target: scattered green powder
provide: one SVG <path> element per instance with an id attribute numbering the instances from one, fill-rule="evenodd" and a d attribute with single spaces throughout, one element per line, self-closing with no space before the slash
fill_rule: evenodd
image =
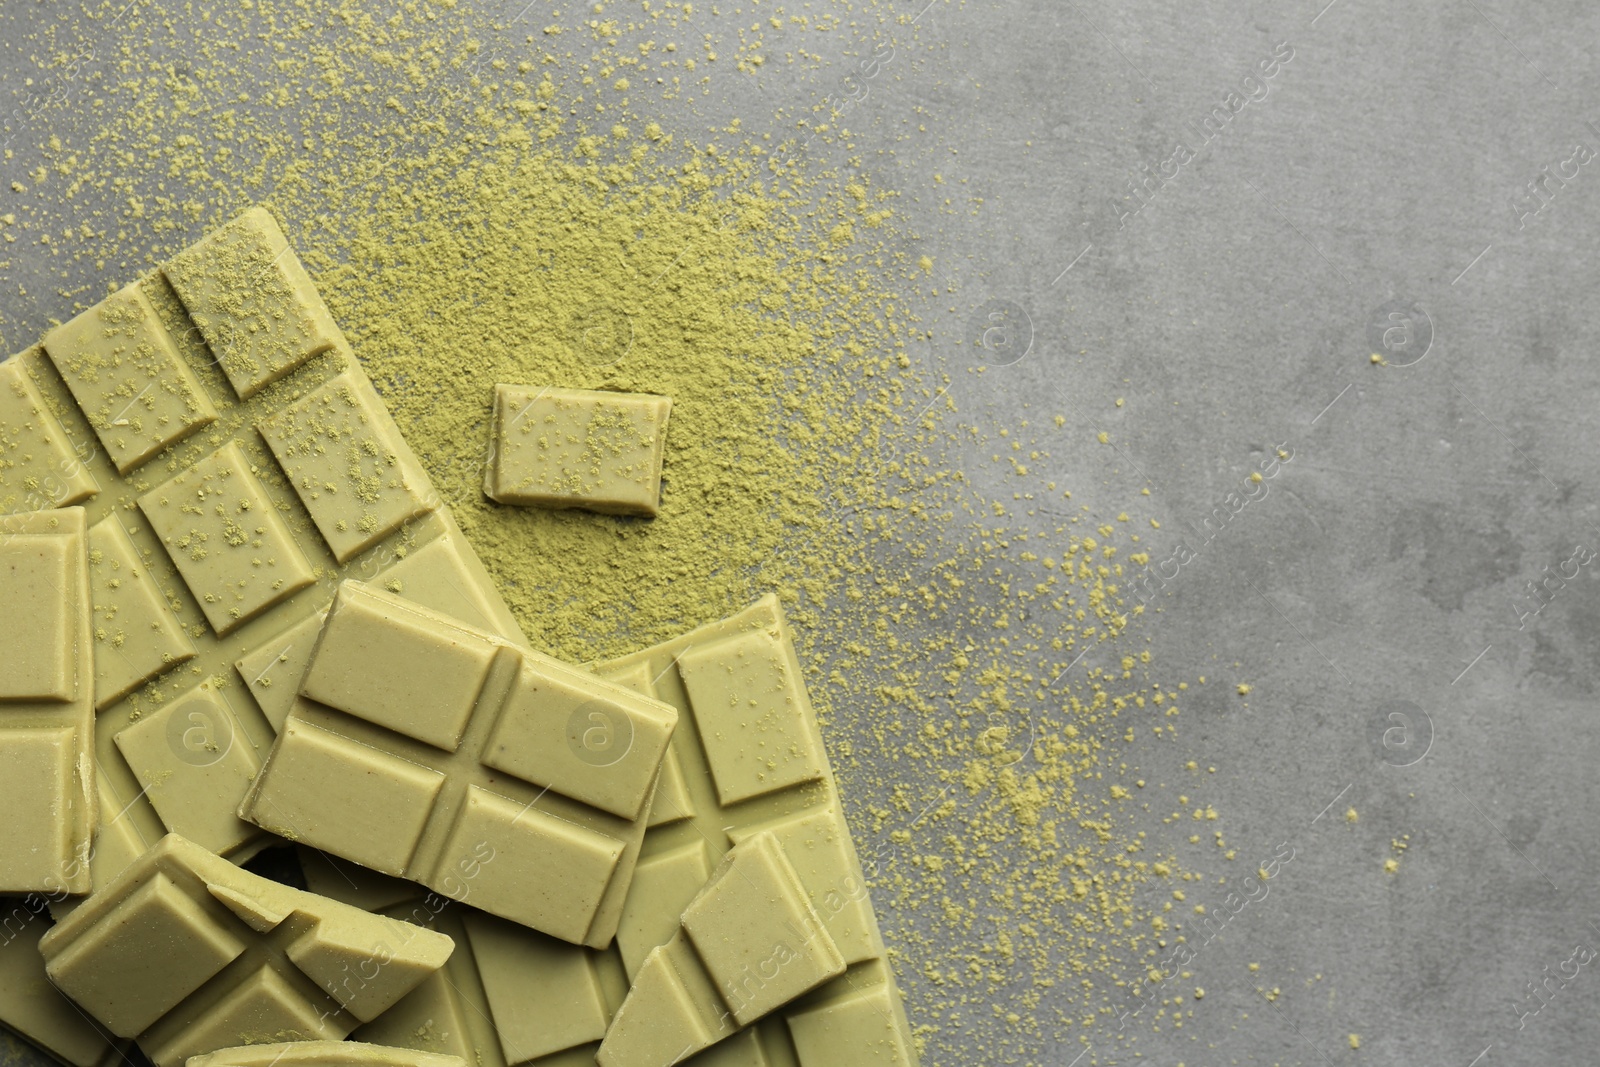
<path id="1" fill-rule="evenodd" d="M 1186 683 L 1151 681 L 1151 655 L 1120 585 L 1147 558 L 1128 514 L 1107 521 L 1064 503 L 1071 493 L 1029 471 L 1060 469 L 1088 436 L 1052 414 L 1048 424 L 963 425 L 946 380 L 920 368 L 948 289 L 891 190 L 880 188 L 827 112 L 701 119 L 692 101 L 779 63 L 805 73 L 860 46 L 863 25 L 914 43 L 906 14 L 872 3 L 841 15 L 819 6 L 756 3 L 732 13 L 643 1 L 532 11 L 508 32 L 442 2 L 322 4 L 268 0 L 160 15 L 135 0 L 110 47 L 72 76 L 69 97 L 5 153 L 12 174 L 28 167 L 0 228 L 5 241 L 45 247 L 48 275 L 0 258 L 24 313 L 0 321 L 13 348 L 165 258 L 258 199 L 277 213 L 368 371 L 535 645 L 575 661 L 613 655 L 723 615 L 776 588 L 797 628 L 859 846 L 928 1063 L 1031 1063 L 1044 1038 L 1072 1043 L 1107 1033 L 1182 927 L 1160 887 L 1203 879 L 1146 844 L 1154 793 L 1132 765 L 1140 739 L 1173 740 Z M 493 505 L 481 492 L 491 390 L 496 382 L 648 391 L 673 397 L 661 515 L 653 521 Z M 81 48 L 81 22 L 114 18 L 123 0 L 70 20 L 0 15 L 0 40 L 25 41 L 57 82 Z M 984 498 L 961 471 L 986 449 L 1019 488 L 1007 500 Z M 1151 1024 L 1193 1013 L 1193 983 L 1140 1016 Z M 1186 864 L 1234 858 L 1219 830 Z M 1218 813 L 1196 800 L 1193 818 L 1214 821 Z"/>
<path id="2" fill-rule="evenodd" d="M 885 215 L 887 196 L 845 194 L 818 205 L 795 194 L 787 174 L 774 188 L 757 178 L 762 155 L 733 156 L 716 167 L 618 138 L 616 161 L 579 161 L 536 140 L 504 147 L 462 168 L 450 157 L 413 162 L 406 184 L 367 191 L 376 209 L 342 223 L 335 202 L 315 246 L 339 248 L 343 263 L 311 254 L 337 320 L 344 324 L 390 406 L 535 644 L 575 661 L 617 654 L 736 610 L 766 587 L 778 587 L 824 604 L 837 584 L 779 548 L 824 538 L 825 478 L 841 471 L 816 461 L 816 450 L 845 448 L 871 421 L 855 404 L 855 382 L 867 361 L 886 373 L 910 321 L 902 302 L 881 295 L 882 279 L 838 252 L 825 235 L 841 221 Z M 490 393 L 495 382 L 616 389 L 668 395 L 673 401 L 659 519 L 649 520 L 498 506 L 481 493 Z M 595 306 L 621 315 L 626 343 L 589 347 L 578 325 Z M 875 352 L 869 358 L 848 351 L 865 340 Z M 440 263 L 460 264 L 442 285 Z"/>

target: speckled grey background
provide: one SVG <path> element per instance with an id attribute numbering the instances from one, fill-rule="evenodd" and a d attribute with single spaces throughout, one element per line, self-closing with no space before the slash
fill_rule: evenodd
<path id="1" fill-rule="evenodd" d="M 1147 540 L 1164 559 L 1187 537 L 1197 552 L 1168 584 L 1150 628 L 1166 674 L 1251 678 L 1249 700 L 1195 699 L 1184 716 L 1182 742 L 1140 751 L 1146 777 L 1175 781 L 1188 758 L 1218 769 L 1205 783 L 1235 849 L 1263 860 L 1285 842 L 1295 853 L 1268 898 L 1245 909 L 1192 966 L 1195 1016 L 1119 1047 L 1109 1015 L 1086 1053 L 1077 1038 L 1036 1050 L 1038 1064 L 1100 1063 L 1482 1065 L 1594 1062 L 1600 1031 L 1593 966 L 1558 980 L 1576 945 L 1600 947 L 1600 795 L 1589 785 L 1600 738 L 1595 712 L 1600 646 L 1600 566 L 1581 566 L 1534 615 L 1527 585 L 1559 572 L 1578 546 L 1600 551 L 1596 262 L 1600 193 L 1600 153 L 1600 7 L 1571 1 L 1452 0 L 1439 4 L 1066 0 L 920 5 L 894 33 L 895 53 L 851 118 L 860 167 L 905 194 L 899 209 L 958 292 L 915 358 L 950 372 L 960 412 L 939 417 L 993 427 L 1065 413 L 1080 444 L 1054 472 L 1094 514 L 1115 515 L 1146 489 L 1163 529 Z M 875 46 L 867 34 L 819 71 L 717 81 L 685 128 L 741 114 L 754 122 L 825 92 Z M 62 308 L 22 249 L 0 286 L 15 301 L 16 348 Z M 1032 342 L 1014 364 L 971 376 L 972 349 L 954 343 L 979 308 Z M 1194 531 L 1269 449 L 1293 451 L 1280 476 L 1206 545 Z M 3 93 L 21 100 L 27 48 L 6 45 Z M 945 1002 L 911 967 L 906 980 L 913 1019 Z M 1180 850 L 1191 828 L 1151 821 L 1152 848 Z M 1387 367 L 1370 364 L 1373 315 L 1393 345 Z M 1285 45 L 1293 51 L 1268 80 L 1245 80 Z M 1398 874 L 1381 870 L 1397 839 L 1407 842 Z M 965 1064 L 997 1060 L 973 1039 Z M 888 936 L 915 917 L 886 914 Z"/>

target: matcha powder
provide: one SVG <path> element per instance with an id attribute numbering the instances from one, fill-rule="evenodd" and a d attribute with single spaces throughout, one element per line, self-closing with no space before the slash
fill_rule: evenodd
<path id="1" fill-rule="evenodd" d="M 381 391 L 535 643 L 573 661 L 620 653 L 737 609 L 767 588 L 807 590 L 824 601 L 832 581 L 779 549 L 788 537 L 817 538 L 829 471 L 816 452 L 846 449 L 870 422 L 853 395 L 864 370 L 887 376 L 910 324 L 903 302 L 887 295 L 853 248 L 825 237 L 843 221 L 866 235 L 890 217 L 889 198 L 858 187 L 822 212 L 794 192 L 791 174 L 760 180 L 761 150 L 719 162 L 668 162 L 675 152 L 609 136 L 604 164 L 518 137 L 462 164 L 449 158 L 419 162 L 406 180 L 374 196 L 374 207 L 315 245 L 340 248 L 344 261 L 319 263 L 335 317 L 348 326 Z M 495 505 L 481 491 L 490 394 L 496 382 L 660 393 L 672 397 L 660 517 L 654 521 Z"/>

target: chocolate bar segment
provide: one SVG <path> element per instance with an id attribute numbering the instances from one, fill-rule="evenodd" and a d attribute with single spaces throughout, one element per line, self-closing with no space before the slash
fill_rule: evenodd
<path id="1" fill-rule="evenodd" d="M 193 373 L 181 358 L 140 284 L 134 282 L 45 336 L 44 348 L 121 475 L 129 472 L 166 448 L 216 420 L 218 414 Z"/>
<path id="2" fill-rule="evenodd" d="M 44 936 L 40 943 L 48 976 L 59 988 L 119 1037 L 132 1037 L 159 1067 L 175 1067 L 191 1057 L 263 1038 L 341 1039 L 359 1024 L 377 1017 L 444 964 L 454 946 L 448 937 L 272 882 L 243 870 L 175 834 L 168 836 Z"/>
<path id="3" fill-rule="evenodd" d="M 0 983 L 9 1009 L 4 1022 L 24 1039 L 71 1067 L 106 1067 L 124 1063 L 124 1051 L 129 1043 L 117 1040 L 61 993 L 48 979 L 38 943 L 52 924 L 44 896 L 0 898 Z"/>
<path id="4" fill-rule="evenodd" d="M 341 564 L 431 508 L 424 495 L 428 483 L 407 448 L 393 431 L 370 392 L 361 389 L 348 372 L 257 425 L 318 529 Z"/>
<path id="5" fill-rule="evenodd" d="M 0 893 L 84 893 L 90 890 L 89 850 L 97 811 L 92 754 L 94 719 L 85 512 L 79 507 L 0 517 L 0 602 L 18 623 L 0 644 Z"/>
<path id="6" fill-rule="evenodd" d="M 646 819 L 646 806 L 677 716 L 670 707 L 389 593 L 346 581 L 329 612 L 278 740 L 240 810 L 241 817 L 303 844 L 320 848 L 384 873 L 416 880 L 441 892 L 463 864 L 484 864 L 474 887 L 474 906 L 571 942 L 602 948 L 612 940 Z"/>
<path id="7" fill-rule="evenodd" d="M 313 583 L 316 575 L 253 470 L 254 464 L 236 441 L 138 499 L 141 508 L 214 630 L 221 637 L 278 602 Z"/>
<path id="8" fill-rule="evenodd" d="M 787 1024 L 800 1064 L 869 1065 L 873 1067 L 910 1067 L 915 1062 L 898 1018 L 900 1010 L 894 988 L 880 984 L 787 1014 Z"/>
<path id="9" fill-rule="evenodd" d="M 260 765 L 260 758 L 249 740 L 236 725 L 244 714 L 233 686 L 223 687 L 210 678 L 115 735 L 115 745 L 141 782 L 148 783 L 145 794 L 166 827 L 218 854 L 238 852 L 260 832 L 225 806 L 226 799 L 244 795 Z"/>
<path id="10" fill-rule="evenodd" d="M 721 804 L 726 806 L 820 779 L 823 775 L 822 745 L 797 673 L 788 669 L 783 645 L 766 632 L 751 631 L 705 645 L 689 646 L 677 658 L 677 670 L 701 728 L 701 737 Z"/>
<path id="11" fill-rule="evenodd" d="M 484 494 L 501 503 L 584 509 L 604 513 L 654 516 L 658 512 L 666 430 L 672 400 L 656 395 L 500 384 L 495 387 L 493 436 Z"/>
<path id="12" fill-rule="evenodd" d="M 354 1033 L 357 1039 L 467 1057 L 479 1067 L 592 1067 L 599 1043 L 628 989 L 616 948 L 597 951 L 568 943 L 472 908 L 482 864 L 458 872 L 443 896 L 303 847 L 299 852 L 306 882 L 311 889 L 390 916 L 447 933 L 458 946 L 444 968 L 382 1016 Z"/>
<path id="13" fill-rule="evenodd" d="M 37 358 L 41 350 L 33 349 L 0 364 L 0 513 L 21 513 L 76 504 L 96 494 L 98 486 L 56 415 L 49 409 L 25 366 L 30 355 Z"/>
<path id="14" fill-rule="evenodd" d="M 154 569 L 141 558 L 121 519 L 111 514 L 89 529 L 89 556 L 95 649 L 95 701 L 97 709 L 110 706 L 150 679 L 194 657 L 198 653 L 169 600 L 154 578 Z"/>
<path id="15" fill-rule="evenodd" d="M 162 269 L 240 400 L 245 400 L 339 342 L 339 332 L 314 286 L 272 215 L 257 206 L 171 259 Z"/>
<path id="16" fill-rule="evenodd" d="M 683 914 L 682 929 L 721 995 L 734 1022 L 743 1027 L 844 971 L 845 961 L 811 905 L 781 846 L 770 833 L 761 833 L 735 846 Z"/>

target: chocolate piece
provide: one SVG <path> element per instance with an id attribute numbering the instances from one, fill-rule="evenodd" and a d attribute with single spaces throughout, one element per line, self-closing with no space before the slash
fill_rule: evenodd
<path id="1" fill-rule="evenodd" d="M 359 1039 L 472 1058 L 477 1067 L 592 1067 L 599 1043 L 628 989 L 616 948 L 594 950 L 567 943 L 423 890 L 416 884 L 395 879 L 309 849 L 299 850 L 307 886 L 317 892 L 451 935 L 458 948 L 444 967 L 388 1012 L 353 1035 Z M 470 869 L 445 888 L 452 898 L 471 901 L 475 877 Z"/>
<path id="2" fill-rule="evenodd" d="M 427 915 L 429 927 L 448 933 L 459 946 L 448 966 L 387 1013 L 358 1031 L 359 1038 L 401 1045 L 470 1054 L 484 1067 L 502 1063 L 541 1067 L 592 1066 L 596 1049 L 626 992 L 626 980 L 614 950 L 600 951 L 579 947 L 468 907 L 433 898 L 392 908 L 385 913 L 419 923 Z"/>
<path id="3" fill-rule="evenodd" d="M 452 524 L 447 535 L 418 546 L 408 546 L 408 552 L 382 572 L 385 586 L 412 601 L 519 643 L 525 640 L 469 546 Z M 292 707 L 327 611 L 321 609 L 240 659 L 235 666 L 275 733 L 281 729 Z"/>
<path id="4" fill-rule="evenodd" d="M 139 283 L 133 283 L 64 325 L 49 331 L 43 346 L 120 474 L 125 474 L 163 450 L 216 420 L 217 414 L 191 369 L 182 361 Z"/>
<path id="5" fill-rule="evenodd" d="M 158 713 L 136 721 L 115 735 L 115 745 L 139 781 L 150 783 L 143 793 L 165 825 L 181 825 L 207 848 L 220 853 L 239 853 L 258 839 L 259 831 L 226 807 L 230 800 L 244 795 L 261 763 L 248 741 L 234 732 L 239 698 L 209 679 L 178 696 Z"/>
<path id="6" fill-rule="evenodd" d="M 339 332 L 305 270 L 270 213 L 257 206 L 172 258 L 162 269 L 241 401 L 340 343 Z"/>
<path id="7" fill-rule="evenodd" d="M 825 982 L 844 974 L 846 963 L 814 909 L 775 836 L 764 831 L 735 846 L 683 913 L 681 930 L 667 944 L 652 950 L 634 976 L 632 986 L 597 1054 L 601 1067 L 667 1067 L 710 1046 Z"/>
<path id="8" fill-rule="evenodd" d="M 236 441 L 139 498 L 139 505 L 217 635 L 223 637 L 243 623 L 314 582 L 316 576 L 282 517 L 277 514 L 241 445 Z"/>
<path id="9" fill-rule="evenodd" d="M 482 865 L 472 888 L 474 906 L 574 943 L 602 947 L 612 940 L 646 819 L 646 808 L 677 714 L 665 705 L 388 593 L 347 581 L 328 614 L 282 731 L 240 810 L 241 816 L 291 839 L 446 893 L 447 882 L 469 865 Z"/>
<path id="10" fill-rule="evenodd" d="M 813 908 L 780 845 L 771 833 L 761 833 L 732 848 L 702 890 L 684 911 L 681 930 L 718 989 L 734 1022 L 743 1027 L 845 970 L 845 961 Z"/>
<path id="11" fill-rule="evenodd" d="M 0 517 L 0 603 L 17 624 L 0 644 L 0 893 L 87 893 L 91 887 L 88 862 L 96 811 L 92 750 L 94 721 L 85 512 L 77 508 Z"/>
<path id="12" fill-rule="evenodd" d="M 766 831 L 780 845 L 809 902 L 849 967 L 846 973 L 782 1007 L 754 1025 L 763 1047 L 788 1049 L 802 1067 L 840 1067 L 844 1064 L 914 1064 L 914 1046 L 803 680 L 790 635 L 775 597 L 768 596 L 732 618 L 709 624 L 654 647 L 597 666 L 595 672 L 677 707 L 683 720 L 669 747 L 668 767 L 681 772 L 682 794 L 661 787 L 618 931 L 618 946 L 631 979 L 638 982 L 651 952 L 677 940 L 681 916 L 729 848 Z M 805 1059 L 805 1049 L 827 1048 L 819 1028 L 840 1048 L 866 1050 L 845 1058 Z M 708 987 L 706 998 L 725 995 Z"/>
<path id="13" fill-rule="evenodd" d="M 425 476 L 370 394 L 349 376 L 339 378 L 259 424 L 259 429 L 338 561 L 342 564 L 428 509 Z"/>
<path id="14" fill-rule="evenodd" d="M 197 650 L 155 579 L 153 569 L 145 564 L 120 518 L 110 514 L 89 529 L 89 556 L 95 642 L 95 702 L 98 709 L 113 705 L 150 678 L 195 657 Z"/>
<path id="15" fill-rule="evenodd" d="M 99 489 L 60 422 L 46 404 L 24 366 L 24 359 L 20 357 L 0 363 L 0 512 L 13 513 L 34 511 L 78 503 L 94 495 Z"/>
<path id="16" fill-rule="evenodd" d="M 896 1067 L 914 1062 L 898 991 L 891 983 L 882 983 L 818 1002 L 808 1008 L 787 1012 L 786 1020 L 798 1062 L 804 1065 L 871 1065 L 875 1067 Z"/>
<path id="17" fill-rule="evenodd" d="M 270 881 L 243 870 L 176 835 L 169 835 L 52 929 L 40 942 L 48 976 L 58 987 L 116 1035 L 135 1038 L 158 1067 L 177 1067 L 190 1057 L 262 1038 L 341 1039 L 360 1023 L 374 1019 L 443 965 L 454 947 L 448 937 Z"/>
<path id="18" fill-rule="evenodd" d="M 0 1018 L 21 1037 L 72 1067 L 108 1067 L 124 1063 L 125 1042 L 118 1041 L 62 994 L 46 977 L 44 961 L 37 946 L 52 922 L 42 897 L 0 899 Z"/>
<path id="19" fill-rule="evenodd" d="M 501 503 L 584 509 L 604 513 L 655 516 L 659 510 L 661 469 L 671 400 L 663 396 L 544 387 L 495 386 L 493 434 L 484 494 Z"/>
<path id="20" fill-rule="evenodd" d="M 304 1041 L 300 1042 L 249 1045 L 221 1050 L 190 1058 L 185 1067 L 467 1067 L 462 1057 L 430 1054 L 416 1051 L 350 1041 Z"/>

